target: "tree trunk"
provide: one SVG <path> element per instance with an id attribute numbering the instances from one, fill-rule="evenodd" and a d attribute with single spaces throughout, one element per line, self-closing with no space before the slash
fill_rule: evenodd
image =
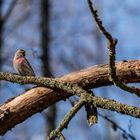
<path id="1" fill-rule="evenodd" d="M 47 0 L 42 0 L 41 3 L 41 44 L 42 54 L 41 58 L 42 62 L 42 72 L 44 76 L 48 77 L 52 77 L 50 63 L 50 56 L 49 58 L 50 50 L 50 45 L 49 47 L 50 41 L 50 34 L 49 29 L 50 13 L 50 2 Z M 53 129 L 55 129 L 56 112 L 56 107 L 57 106 L 53 105 L 48 109 L 47 115 L 45 112 L 45 116 L 47 120 L 47 125 L 48 133 L 47 131 L 48 135 Z"/>
<path id="2" fill-rule="evenodd" d="M 3 2 L 4 1 L 0 0 L 0 72 L 2 68 L 2 39 L 3 27 L 3 23 L 2 10 L 2 6 Z"/>

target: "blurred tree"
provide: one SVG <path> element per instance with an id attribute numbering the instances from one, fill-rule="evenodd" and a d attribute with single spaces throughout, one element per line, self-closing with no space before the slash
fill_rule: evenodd
<path id="1" fill-rule="evenodd" d="M 50 21 L 50 10 L 51 6 L 49 5 L 51 5 L 49 0 L 41 0 L 41 48 L 42 54 L 41 58 L 42 62 L 42 72 L 45 77 L 52 77 L 51 65 L 49 64 L 51 64 L 50 55 L 49 57 L 50 53 L 50 29 L 49 25 Z M 45 113 L 45 116 L 47 120 L 47 127 L 48 133 L 47 131 L 48 135 L 55 127 L 56 115 L 56 107 L 57 106 L 53 105 L 48 109 L 47 113 Z"/>
<path id="2" fill-rule="evenodd" d="M 0 72 L 2 69 L 2 44 L 3 40 L 2 40 L 3 26 L 3 22 L 2 9 L 3 0 L 0 0 Z"/>

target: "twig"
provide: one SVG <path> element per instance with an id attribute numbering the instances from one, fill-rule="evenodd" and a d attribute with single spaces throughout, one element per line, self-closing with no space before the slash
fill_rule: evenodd
<path id="1" fill-rule="evenodd" d="M 93 95 L 88 94 L 88 92 L 80 87 L 80 86 L 77 85 L 79 84 L 73 84 L 69 82 L 66 82 L 54 79 L 54 78 L 39 77 L 31 76 L 20 76 L 15 74 L 3 72 L 0 72 L 0 80 L 6 80 L 11 82 L 15 82 L 19 84 L 34 84 L 38 86 L 42 86 L 58 90 L 74 95 L 76 95 L 80 97 L 82 96 L 88 104 L 88 102 L 90 103 L 92 99 L 91 100 L 92 96 Z"/>
<path id="2" fill-rule="evenodd" d="M 92 0 L 88 0 L 89 7 L 91 11 L 92 15 L 95 20 L 96 24 L 98 28 L 105 37 L 107 39 L 108 43 L 107 47 L 109 51 L 109 73 L 110 79 L 114 84 L 115 85 L 126 91 L 133 93 L 140 97 L 140 89 L 132 86 L 132 87 L 127 86 L 126 84 L 121 82 L 117 76 L 116 74 L 115 59 L 115 47 L 117 43 L 117 39 L 113 38 L 110 33 L 106 30 L 102 24 L 102 22 L 99 18 L 98 13 L 98 11 L 93 7 Z"/>
<path id="3" fill-rule="evenodd" d="M 89 126 L 93 126 L 92 125 L 97 123 L 98 121 L 98 113 L 96 105 L 92 102 L 90 103 L 85 103 L 85 109 L 87 116 L 87 121 L 89 125 Z M 89 92 L 93 97 L 94 95 L 94 94 L 92 90 L 88 90 L 88 94 Z"/>
<path id="4" fill-rule="evenodd" d="M 108 117 L 103 115 L 100 113 L 98 113 L 98 115 L 108 121 L 114 125 L 116 126 L 114 127 L 116 127 L 129 137 L 130 139 L 135 140 L 136 140 L 136 138 L 130 134 L 125 131 L 127 130 L 125 130 L 120 126 L 112 120 L 108 118 Z"/>
<path id="5" fill-rule="evenodd" d="M 128 127 L 129 133 L 133 134 L 132 129 L 133 124 L 131 119 L 129 119 L 129 122 Z"/>
<path id="6" fill-rule="evenodd" d="M 66 139 L 62 133 L 60 133 L 56 136 L 60 139 L 58 140 L 66 140 Z"/>
<path id="7" fill-rule="evenodd" d="M 125 114 L 131 114 L 130 116 L 137 118 L 140 118 L 140 108 L 134 107 L 135 106 L 131 106 L 124 104 L 123 104 L 114 100 L 102 98 L 101 97 L 93 96 L 93 103 L 98 107 L 105 108 L 103 109 L 113 110 L 111 111 L 116 110 L 114 111 L 119 112 Z"/>
<path id="8" fill-rule="evenodd" d="M 57 128 L 51 132 L 49 138 L 48 136 L 47 140 L 51 140 L 58 136 L 65 127 L 66 129 L 70 121 L 73 117 L 84 104 L 83 98 L 82 100 L 81 98 L 78 102 L 78 103 L 75 104 L 75 105 L 64 118 L 63 120 Z"/>

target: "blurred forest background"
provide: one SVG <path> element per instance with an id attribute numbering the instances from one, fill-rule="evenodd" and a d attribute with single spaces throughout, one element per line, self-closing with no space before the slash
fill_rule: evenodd
<path id="1" fill-rule="evenodd" d="M 108 54 L 105 39 L 100 33 L 96 27 L 87 4 L 87 0 L 35 0 L 0 0 L 0 71 L 4 71 L 15 72 L 12 66 L 12 59 L 14 54 L 17 49 L 23 49 L 27 51 L 27 57 L 34 69 L 36 75 L 57 77 L 80 69 L 99 64 L 108 63 Z M 140 2 L 137 0 L 119 0 L 115 1 L 109 0 L 93 0 L 94 4 L 98 10 L 101 18 L 106 28 L 110 31 L 112 35 L 118 39 L 117 50 L 117 61 L 125 60 L 140 59 L 140 38 L 139 40 L 140 32 Z M 44 140 L 50 131 L 56 127 L 71 107 L 71 103 L 62 101 L 41 112 L 34 115 L 8 132 L 2 137 L 0 139 L 3 140 Z M 126 139 L 122 132 L 118 129 L 114 130 L 112 124 L 100 116 L 97 124 L 91 127 L 87 125 L 85 109 L 81 109 L 73 119 L 69 125 L 68 129 L 63 132 L 68 140 L 121 140 Z M 140 139 L 140 121 L 137 119 L 102 109 L 98 109 L 99 113 L 107 117 L 112 120 L 137 139 Z M 101 88 L 94 89 L 94 93 L 99 96 L 110 98 L 121 102 L 139 107 L 140 100 L 133 95 L 123 91 L 115 87 L 103 87 Z M 21 93 L 25 90 L 25 86 L 23 86 L 2 81 L 0 85 L 0 104 L 4 103 L 8 99 Z"/>

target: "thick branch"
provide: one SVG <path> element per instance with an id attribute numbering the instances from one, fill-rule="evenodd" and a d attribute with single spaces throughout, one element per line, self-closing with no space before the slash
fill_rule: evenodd
<path id="1" fill-rule="evenodd" d="M 109 79 L 108 66 L 107 64 L 101 64 L 103 65 L 99 65 L 81 70 L 76 72 L 73 72 L 57 79 L 59 79 L 65 81 L 69 81 L 73 83 L 75 83 L 87 89 L 91 88 L 95 88 L 99 87 L 112 85 L 112 83 Z M 129 83 L 140 82 L 140 60 L 133 60 L 129 61 L 116 62 L 117 75 L 119 79 L 125 83 Z M 17 75 L 9 74 L 11 73 L 0 72 L 0 80 L 4 80 L 9 81 L 14 83 L 25 84 L 31 84 L 31 83 L 36 85 L 37 83 L 38 82 L 34 82 L 34 80 L 29 77 L 24 78 Z"/>
<path id="2" fill-rule="evenodd" d="M 71 96 L 71 94 L 60 92 L 59 91 L 59 90 L 54 91 L 46 88 L 37 87 L 37 88 L 32 89 L 10 101 L 4 104 L 0 107 L 0 134 L 3 134 L 8 130 L 13 127 L 17 124 L 25 120 L 25 119 L 49 106 L 60 100 L 64 99 L 70 96 Z M 109 82 L 108 75 L 108 65 L 99 65 L 101 66 L 97 66 L 69 74 L 57 79 L 59 79 L 64 81 L 68 81 L 72 83 L 76 83 L 84 88 L 95 87 L 108 85 L 112 84 Z M 101 97 L 93 97 L 93 103 L 99 107 L 115 111 L 135 117 L 140 118 L 140 109 L 138 108 L 125 105 L 116 102 L 112 100 L 100 98 Z M 128 62 L 123 62 L 117 63 L 118 76 L 124 80 L 122 81 L 129 82 L 136 82 L 140 81 L 140 79 L 137 75 L 135 69 L 135 68 L 140 62 L 140 61 L 130 61 Z M 21 83 L 31 83 L 34 77 L 25 77 L 23 78 L 20 76 L 4 73 L 0 73 L 0 79 L 6 79 L 9 81 Z"/>
<path id="3" fill-rule="evenodd" d="M 72 95 L 68 94 L 65 94 L 61 92 L 58 94 L 55 92 L 46 88 L 40 87 L 39 87 L 31 90 L 30 90 L 24 94 L 21 95 L 10 101 L 6 103 L 0 107 L 0 134 L 4 134 L 5 132 L 13 127 L 17 124 L 22 122 L 23 121 L 27 118 L 36 113 L 42 110 L 58 101 L 66 98 Z M 127 105 L 122 104 L 115 101 L 94 96 L 93 99 L 93 103 L 98 107 L 111 110 L 114 111 L 116 111 L 123 114 L 130 115 L 137 118 L 140 118 L 140 109 L 138 108 Z"/>

